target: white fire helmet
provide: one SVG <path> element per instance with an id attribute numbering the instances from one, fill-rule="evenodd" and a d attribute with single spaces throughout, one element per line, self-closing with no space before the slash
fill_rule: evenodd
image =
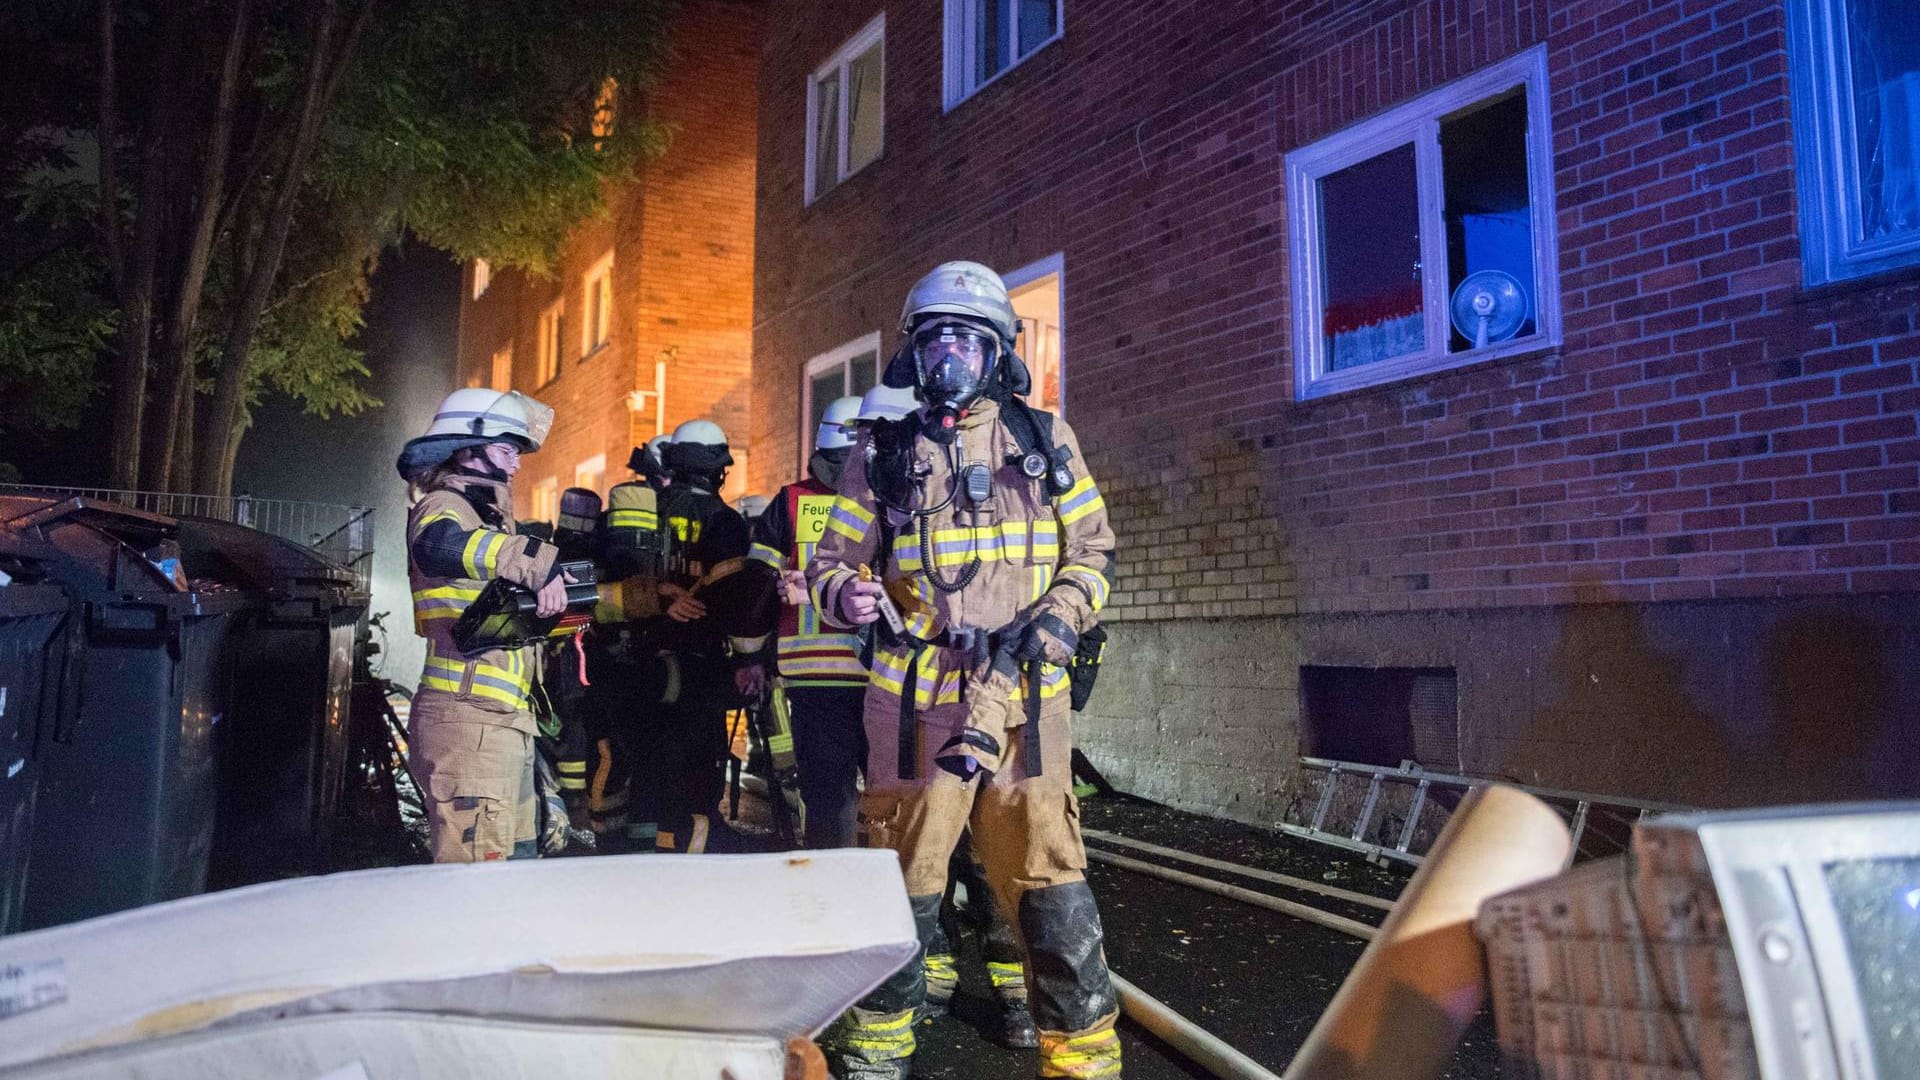
<path id="1" fill-rule="evenodd" d="M 671 445 L 675 446 L 692 445 L 700 445 L 718 447 L 727 447 L 728 441 L 723 430 L 718 424 L 706 419 L 697 419 L 681 423 L 672 434 Z"/>
<path id="2" fill-rule="evenodd" d="M 871 389 L 862 397 L 856 419 L 856 423 L 870 423 L 877 420 L 898 420 L 915 412 L 919 407 L 919 401 L 915 390 L 908 388 L 895 388 L 882 384 Z"/>
<path id="3" fill-rule="evenodd" d="M 853 425 L 861 408 L 861 398 L 846 396 L 834 400 L 827 405 L 817 429 L 814 444 L 815 450 L 835 450 L 851 448 L 854 443 Z"/>
<path id="4" fill-rule="evenodd" d="M 537 451 L 545 440 L 553 422 L 554 413 L 551 407 L 516 391 L 503 392 L 484 388 L 465 388 L 453 392 L 444 399 L 424 437 L 461 436 L 489 439 L 507 439 L 518 443 L 524 452 Z"/>

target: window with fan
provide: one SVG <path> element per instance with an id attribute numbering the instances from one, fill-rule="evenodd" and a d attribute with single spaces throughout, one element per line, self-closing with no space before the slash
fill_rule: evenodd
<path id="1" fill-rule="evenodd" d="M 1920 263 L 1920 7 L 1911 0 L 1814 0 L 1787 5 L 1792 27 L 1793 116 L 1798 166 L 1804 277 L 1808 285 L 1834 281 Z"/>
<path id="2" fill-rule="evenodd" d="M 1559 319 L 1544 47 L 1536 47 L 1288 155 L 1296 397 L 1317 397 L 1558 343 Z"/>

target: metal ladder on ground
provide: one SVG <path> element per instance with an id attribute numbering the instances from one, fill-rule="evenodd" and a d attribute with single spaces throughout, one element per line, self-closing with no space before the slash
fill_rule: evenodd
<path id="1" fill-rule="evenodd" d="M 1444 819 L 1433 819 L 1428 812 L 1448 809 L 1474 788 L 1499 783 L 1523 790 L 1554 806 L 1568 822 L 1573 841 L 1569 860 L 1610 855 L 1623 849 L 1632 825 L 1651 815 L 1693 809 L 1684 806 L 1518 784 L 1509 781 L 1429 771 L 1410 761 L 1394 767 L 1302 756 L 1300 764 L 1303 775 L 1319 775 L 1319 793 L 1308 821 L 1283 821 L 1278 826 L 1286 834 L 1384 859 L 1419 865 Z M 1397 812 L 1400 820 L 1397 828 L 1381 829 Z M 1347 809 L 1357 800 L 1357 809 Z"/>

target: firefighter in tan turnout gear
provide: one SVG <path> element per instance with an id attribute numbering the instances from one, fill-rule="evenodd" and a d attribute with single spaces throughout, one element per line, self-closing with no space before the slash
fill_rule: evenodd
<path id="1" fill-rule="evenodd" d="M 1025 404 L 1029 375 L 1012 348 L 1019 327 L 1000 277 L 979 263 L 955 262 L 939 266 L 910 290 L 900 324 L 906 340 L 883 376 L 887 385 L 917 388 L 922 403 L 917 430 L 874 430 L 855 448 L 807 575 L 815 604 L 831 623 L 875 626 L 878 637 L 863 711 L 869 749 L 862 817 L 870 844 L 898 851 L 922 946 L 932 937 L 954 843 L 969 826 L 975 853 L 1026 951 L 1030 1007 L 1040 1034 L 1040 1076 L 1106 1078 L 1120 1076 L 1117 999 L 1106 967 L 1100 918 L 1084 874 L 1085 858 L 1072 791 L 1067 663 L 1108 596 L 1114 539 L 1101 498 L 1068 425 Z M 925 998 L 925 973 L 919 955 L 852 1009 L 822 1039 L 838 1076 L 902 1078 L 910 1075 L 914 1019 Z M 892 538 L 884 560 L 879 549 L 883 533 Z"/>
<path id="2" fill-rule="evenodd" d="M 537 451 L 551 423 L 552 410 L 518 393 L 464 388 L 445 398 L 426 434 L 406 444 L 396 466 L 409 485 L 408 566 L 417 632 L 428 641 L 425 666 L 409 717 L 412 761 L 427 803 L 431 853 L 436 862 L 465 862 L 537 856 L 534 738 L 538 729 L 528 701 L 538 665 L 536 646 L 463 654 L 452 639 L 454 623 L 490 580 L 502 577 L 537 593 L 537 615 L 548 618 L 566 607 L 565 581 L 556 567 L 557 547 L 536 537 L 517 535 L 508 485 L 522 454 Z"/>

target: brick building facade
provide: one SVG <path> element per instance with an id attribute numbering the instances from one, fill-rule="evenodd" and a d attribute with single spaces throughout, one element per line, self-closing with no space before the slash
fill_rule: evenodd
<path id="1" fill-rule="evenodd" d="M 1848 167 L 1873 157 L 1831 153 L 1834 55 L 1891 57 L 1890 93 L 1919 41 L 1836 41 L 1794 13 L 1891 14 L 1892 0 L 1574 0 L 1137 4 L 1106 0 L 987 4 L 772 0 L 760 68 L 752 393 L 752 488 L 766 491 L 798 473 L 808 396 L 889 353 L 905 288 L 939 260 L 970 257 L 1046 286 L 1068 417 L 1104 490 L 1121 543 L 1107 669 L 1079 737 L 1115 783 L 1153 798 L 1251 820 L 1277 819 L 1294 793 L 1298 753 L 1423 764 L 1546 785 L 1705 805 L 1920 793 L 1920 624 L 1913 593 L 1920 586 L 1919 275 L 1907 218 L 1849 241 Z M 1445 305 L 1476 262 L 1522 284 L 1526 322 L 1507 342 L 1452 336 Z M 1883 170 L 1858 186 L 1884 225 L 1903 179 Z"/>
<path id="2" fill-rule="evenodd" d="M 556 409 L 554 432 L 540 453 L 527 457 L 515 482 L 516 508 L 523 517 L 551 520 L 557 492 L 573 485 L 605 490 L 626 478 L 631 448 L 692 418 L 714 418 L 736 442 L 735 457 L 745 464 L 750 402 L 748 374 L 752 301 L 755 96 L 763 7 L 748 0 L 697 0 L 682 6 L 671 30 L 670 57 L 653 94 L 620 101 L 619 112 L 645 115 L 672 133 L 666 153 L 644 165 L 635 179 L 608 193 L 609 214 L 575 228 L 551 279 L 469 265 L 463 281 L 458 371 L 462 384 L 518 389 Z M 728 491 L 744 490 L 744 466 Z"/>

